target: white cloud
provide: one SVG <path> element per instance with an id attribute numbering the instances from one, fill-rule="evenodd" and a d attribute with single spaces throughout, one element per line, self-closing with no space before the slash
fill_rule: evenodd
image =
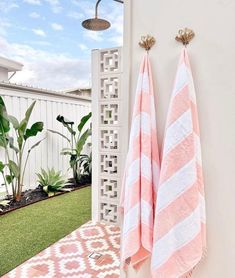
<path id="1" fill-rule="evenodd" d="M 12 26 L 11 25 L 9 22 L 2 18 L 0 18 L 0 36 L 6 36 L 7 33 L 7 29 Z"/>
<path id="2" fill-rule="evenodd" d="M 72 58 L 65 54 L 51 53 L 47 51 L 39 50 L 24 44 L 11 44 L 4 39 L 0 37 L 0 44 L 1 54 L 9 58 L 20 62 L 24 64 L 23 70 L 19 72 L 12 78 L 12 82 L 20 83 L 56 90 L 61 90 L 69 88 L 84 87 L 89 86 L 90 82 L 90 61 Z"/>
<path id="3" fill-rule="evenodd" d="M 19 6 L 15 1 L 1 0 L 0 3 L 0 11 L 4 13 L 7 13 L 13 9 L 18 8 L 19 8 Z"/>
<path id="4" fill-rule="evenodd" d="M 71 0 L 72 4 L 79 6 L 79 4 L 80 4 L 78 0 Z"/>
<path id="5" fill-rule="evenodd" d="M 81 43 L 79 44 L 78 45 L 78 46 L 80 49 L 84 51 L 84 50 L 88 50 L 89 49 L 85 44 Z"/>
<path id="6" fill-rule="evenodd" d="M 28 15 L 32 18 L 36 18 L 34 19 L 39 18 L 40 18 L 40 14 L 37 13 L 37 12 L 33 12 Z"/>
<path id="7" fill-rule="evenodd" d="M 64 29 L 62 25 L 56 23 L 52 23 L 51 25 L 52 29 L 56 31 L 60 31 Z"/>
<path id="8" fill-rule="evenodd" d="M 90 4 L 92 3 L 89 1 L 82 0 L 84 1 L 76 0 L 72 0 L 72 3 L 77 6 L 79 10 L 80 10 L 82 15 L 86 18 L 93 18 L 95 14 L 95 2 L 94 0 L 94 4 Z"/>
<path id="9" fill-rule="evenodd" d="M 112 34 L 108 39 L 111 42 L 115 43 L 117 47 L 123 44 L 123 8 L 122 4 L 116 3 L 117 7 L 118 8 L 113 8 L 112 10 L 110 5 L 109 8 L 111 11 L 110 13 L 107 9 L 103 9 L 103 13 L 105 14 L 100 14 L 109 21 L 111 22 L 111 28 L 109 29 Z M 115 5 L 115 1 L 114 3 L 111 5 Z"/>
<path id="10" fill-rule="evenodd" d="M 32 5 L 41 5 L 41 1 L 39 0 L 24 0 L 24 2 Z"/>
<path id="11" fill-rule="evenodd" d="M 103 32 L 98 31 L 100 32 L 94 31 L 84 30 L 84 36 L 89 39 L 97 42 L 102 42 L 104 39 Z"/>
<path id="12" fill-rule="evenodd" d="M 74 19 L 80 19 L 84 18 L 84 15 L 78 12 L 72 11 L 71 11 L 67 13 L 67 16 Z"/>
<path id="13" fill-rule="evenodd" d="M 113 16 L 113 20 L 110 19 L 111 23 L 111 27 L 110 31 L 112 31 L 113 35 L 109 37 L 109 41 L 113 42 L 118 46 L 119 46 L 123 45 L 123 15 L 121 14 L 122 15 L 118 15 L 114 17 Z M 109 16 L 108 17 L 109 19 Z"/>
<path id="14" fill-rule="evenodd" d="M 32 29 L 33 33 L 39 36 L 46 37 L 46 33 L 41 29 Z"/>
<path id="15" fill-rule="evenodd" d="M 50 42 L 46 41 L 33 41 L 31 40 L 30 42 L 26 42 L 31 45 L 31 44 L 41 46 L 49 46 L 52 44 Z"/>
<path id="16" fill-rule="evenodd" d="M 53 13 L 60 13 L 62 10 L 63 9 L 59 0 L 45 0 L 46 2 L 50 4 L 51 8 Z"/>

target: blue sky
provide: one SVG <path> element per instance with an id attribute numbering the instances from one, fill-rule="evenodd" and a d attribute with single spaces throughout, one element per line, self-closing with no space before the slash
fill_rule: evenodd
<path id="1" fill-rule="evenodd" d="M 18 61 L 24 63 L 24 68 L 22 72 L 17 73 L 13 80 L 11 81 L 46 88 L 60 90 L 72 88 L 89 86 L 91 82 L 90 57 L 91 49 L 113 47 L 122 45 L 123 15 L 123 5 L 111 0 L 102 0 L 99 6 L 99 16 L 110 21 L 112 27 L 106 31 L 98 32 L 88 31 L 80 26 L 83 20 L 94 16 L 96 0 L 0 0 L 0 9 L 1 13 L 0 22 L 0 56 L 4 56 Z"/>

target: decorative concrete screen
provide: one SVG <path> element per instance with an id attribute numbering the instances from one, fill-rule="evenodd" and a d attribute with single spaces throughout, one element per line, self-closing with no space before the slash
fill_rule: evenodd
<path id="1" fill-rule="evenodd" d="M 119 199 L 119 195 L 121 179 L 121 162 L 123 150 L 121 144 L 122 116 L 121 106 L 122 96 L 121 88 L 122 70 L 121 48 L 111 48 L 113 49 L 94 50 L 92 58 L 93 77 L 92 102 L 93 120 L 92 118 L 93 128 L 93 179 L 93 194 L 93 220 L 102 221 L 113 224 L 118 222 L 118 215 L 117 211 Z"/>

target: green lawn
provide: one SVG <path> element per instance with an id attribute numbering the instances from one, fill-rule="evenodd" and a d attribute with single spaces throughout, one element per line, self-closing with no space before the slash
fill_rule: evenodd
<path id="1" fill-rule="evenodd" d="M 91 215 L 91 191 L 90 186 L 82 189 L 47 200 L 43 201 L 37 203 L 2 216 L 0 216 L 0 277 L 26 260 L 30 258 L 71 232 L 90 219 Z"/>

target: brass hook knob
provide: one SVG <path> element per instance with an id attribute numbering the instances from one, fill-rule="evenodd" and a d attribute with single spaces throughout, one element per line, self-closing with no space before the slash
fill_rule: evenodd
<path id="1" fill-rule="evenodd" d="M 147 35 L 146 36 L 142 36 L 141 39 L 140 43 L 139 41 L 139 46 L 143 48 L 147 51 L 149 51 L 156 42 L 155 38 L 153 36 Z"/>
<path id="2" fill-rule="evenodd" d="M 180 29 L 178 32 L 177 36 L 175 37 L 176 41 L 180 42 L 185 46 L 187 46 L 191 40 L 195 37 L 195 35 L 194 31 L 188 28 L 184 28 L 186 29 Z"/>

